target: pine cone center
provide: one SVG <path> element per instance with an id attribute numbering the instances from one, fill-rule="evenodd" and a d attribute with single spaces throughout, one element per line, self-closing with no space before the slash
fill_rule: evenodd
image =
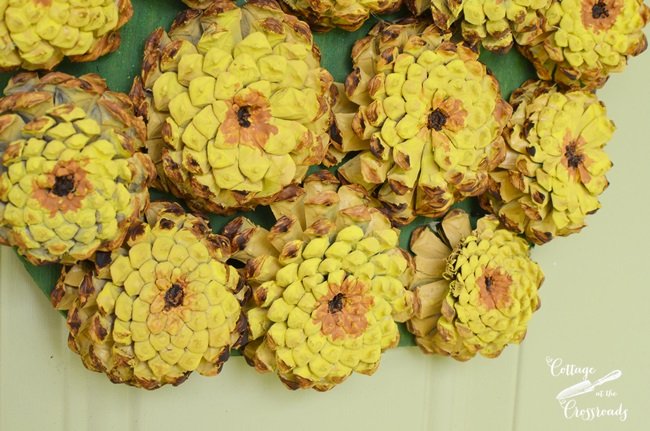
<path id="1" fill-rule="evenodd" d="M 624 0 L 582 0 L 581 15 L 582 22 L 585 27 L 590 28 L 597 32 L 609 30 L 615 23 L 618 16 L 621 12 L 625 2 Z"/>
<path id="2" fill-rule="evenodd" d="M 490 310 L 497 308 L 502 309 L 509 306 L 512 300 L 510 292 L 510 287 L 513 281 L 509 274 L 499 268 L 489 268 L 483 267 L 483 276 L 476 281 L 479 287 L 479 298 L 483 306 Z"/>
<path id="3" fill-rule="evenodd" d="M 584 159 L 584 155 L 578 151 L 576 142 L 572 142 L 566 146 L 565 151 L 565 157 L 567 161 L 567 165 L 571 168 L 576 169 L 582 163 Z"/>
<path id="4" fill-rule="evenodd" d="M 601 0 L 600 0 L 595 4 L 593 5 L 592 10 L 592 18 L 597 19 L 599 19 L 609 17 L 609 12 L 607 8 L 607 5 Z"/>
<path id="5" fill-rule="evenodd" d="M 237 112 L 237 116 L 238 124 L 242 127 L 247 128 L 251 126 L 250 118 L 251 114 L 248 106 L 244 106 L 239 108 Z"/>
<path id="6" fill-rule="evenodd" d="M 181 305 L 183 301 L 184 297 L 184 293 L 183 289 L 180 285 L 176 284 L 172 284 L 172 286 L 166 291 L 165 296 L 165 309 L 175 308 Z"/>
<path id="7" fill-rule="evenodd" d="M 369 292 L 369 286 L 363 281 L 350 276 L 344 280 L 342 284 L 330 284 L 328 294 L 321 297 L 314 313 L 314 321 L 322 325 L 321 331 L 324 335 L 328 335 L 335 339 L 339 339 L 350 336 L 357 337 L 365 331 L 369 324 L 365 314 L 373 307 L 373 298 Z"/>
<path id="8" fill-rule="evenodd" d="M 437 108 L 429 114 L 427 127 L 431 130 L 432 129 L 439 131 L 443 128 L 447 121 L 447 116 L 441 109 Z"/>
<path id="9" fill-rule="evenodd" d="M 63 197 L 68 195 L 74 191 L 75 187 L 75 178 L 74 174 L 64 175 L 55 177 L 55 182 L 51 190 L 52 193 L 58 196 Z"/>
<path id="10" fill-rule="evenodd" d="M 330 314 L 339 313 L 337 312 L 343 311 L 342 310 L 344 306 L 344 302 L 345 296 L 341 293 L 337 293 L 328 303 L 328 310 Z"/>
<path id="11" fill-rule="evenodd" d="M 493 291 L 492 290 L 492 286 L 493 280 L 491 276 L 486 276 L 484 281 L 486 290 L 489 292 Z"/>

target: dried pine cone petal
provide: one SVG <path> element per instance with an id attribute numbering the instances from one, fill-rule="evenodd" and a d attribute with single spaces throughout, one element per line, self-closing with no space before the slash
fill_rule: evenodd
<path id="1" fill-rule="evenodd" d="M 93 259 L 65 269 L 51 295 L 53 305 L 58 309 L 68 311 L 69 344 L 72 350 L 79 354 L 85 366 L 90 370 L 106 373 L 111 381 L 154 390 L 166 384 L 179 385 L 194 371 L 209 377 L 218 374 L 229 356 L 231 347 L 240 345 L 245 324 L 240 305 L 246 290 L 236 270 L 223 262 L 229 257 L 229 243 L 226 238 L 213 234 L 204 219 L 185 213 L 180 204 L 157 202 L 151 204 L 146 214 L 146 220 L 134 222 L 122 247 L 110 253 L 97 253 Z"/>
<path id="2" fill-rule="evenodd" d="M 519 48 L 520 50 L 534 65 L 540 79 L 551 80 L 572 88 L 596 89 L 603 86 L 611 73 L 624 71 L 629 56 L 635 56 L 643 52 L 648 45 L 643 29 L 650 19 L 650 10 L 643 0 L 564 0 L 560 2 L 554 2 L 544 12 L 544 35 Z"/>
<path id="3" fill-rule="evenodd" d="M 371 14 L 378 14 L 394 12 L 398 10 L 402 4 L 402 0 L 374 0 L 368 1 L 350 0 L 321 0 L 317 1 L 309 0 L 282 0 L 285 5 L 293 12 L 308 22 L 317 31 L 328 31 L 335 27 L 338 27 L 348 31 L 354 31 L 361 27 L 366 20 L 368 20 Z"/>
<path id="4" fill-rule="evenodd" d="M 15 246 L 31 263 L 40 264 L 50 262 L 72 263 L 89 257 L 97 250 L 109 250 L 118 246 L 133 220 L 138 219 L 149 200 L 148 187 L 155 175 L 155 168 L 148 156 L 137 151 L 144 145 L 145 133 L 143 121 L 133 115 L 133 107 L 127 95 L 108 91 L 104 81 L 98 75 L 87 75 L 77 78 L 61 73 L 50 73 L 39 79 L 36 73 L 22 73 L 13 78 L 5 90 L 6 97 L 0 99 L 0 243 Z"/>
<path id="5" fill-rule="evenodd" d="M 224 234 L 230 238 L 234 253 L 233 258 L 245 263 L 244 273 L 252 288 L 252 303 L 247 313 L 250 341 L 243 351 L 247 361 L 260 372 L 275 372 L 288 388 L 311 388 L 322 391 L 330 389 L 353 373 L 372 374 L 378 367 L 382 351 L 397 345 L 400 337 L 396 321 L 406 321 L 413 313 L 412 294 L 408 289 L 413 275 L 413 265 L 410 256 L 398 247 L 398 232 L 358 186 L 342 186 L 326 171 L 305 179 L 304 191 L 299 190 L 291 199 L 271 206 L 278 222 L 268 231 L 243 218 L 236 219 L 224 228 Z"/>
<path id="6" fill-rule="evenodd" d="M 445 355 L 461 361 L 469 360 L 478 353 L 489 358 L 497 357 L 508 344 L 521 342 L 525 336 L 528 321 L 540 305 L 538 290 L 544 278 L 541 268 L 529 258 L 529 244 L 515 234 L 499 226 L 499 222 L 494 216 L 488 215 L 479 220 L 476 230 L 471 230 L 469 216 L 461 210 L 453 210 L 446 215 L 439 227 L 439 232 L 434 233 L 427 227 L 418 228 L 411 237 L 411 249 L 414 253 L 417 271 L 414 292 L 414 317 L 407 322 L 407 328 L 416 336 L 416 342 L 424 352 Z"/>
<path id="7" fill-rule="evenodd" d="M 148 149 L 158 168 L 160 186 L 185 199 L 192 208 L 224 214 L 273 202 L 286 187 L 303 179 L 309 167 L 322 161 L 328 149 L 333 97 L 331 75 L 319 65 L 320 55 L 307 24 L 282 12 L 275 2 L 268 0 L 253 0 L 239 8 L 229 0 L 214 1 L 205 11 L 189 10 L 178 15 L 168 35 L 160 28 L 148 39 L 142 76 L 135 81 L 132 94 L 140 111 L 148 121 Z"/>
<path id="8" fill-rule="evenodd" d="M 0 2 L 0 71 L 6 71 L 21 67 L 28 70 L 43 69 L 49 70 L 61 62 L 65 56 L 74 61 L 92 61 L 117 49 L 120 43 L 119 29 L 126 24 L 133 14 L 131 0 L 96 0 L 91 2 L 74 0 L 5 0 Z"/>
<path id="9" fill-rule="evenodd" d="M 420 15 L 430 8 L 434 22 L 441 30 L 449 30 L 454 22 L 460 21 L 463 38 L 472 44 L 481 43 L 483 47 L 491 51 L 502 53 L 509 51 L 515 41 L 519 44 L 525 44 L 541 35 L 543 31 L 544 19 L 544 12 L 551 4 L 553 0 L 538 0 L 532 1 L 519 0 L 406 0 L 406 4 L 415 15 Z"/>
<path id="10" fill-rule="evenodd" d="M 436 217 L 444 214 L 456 201 L 481 194 L 487 186 L 488 173 L 500 163 L 505 153 L 502 131 L 511 114 L 511 107 L 501 97 L 498 83 L 478 60 L 478 54 L 467 47 L 450 42 L 451 33 L 441 33 L 432 25 L 411 18 L 399 24 L 388 25 L 381 23 L 372 30 L 369 36 L 357 42 L 352 52 L 354 71 L 346 78 L 345 93 L 352 103 L 335 106 L 337 124 L 343 138 L 339 150 L 343 153 L 362 150 L 338 170 L 346 180 L 376 192 L 392 220 L 398 224 L 407 224 L 417 215 Z"/>
<path id="11" fill-rule="evenodd" d="M 529 81 L 512 94 L 511 101 L 515 111 L 505 133 L 509 153 L 500 167 L 490 174 L 489 190 L 481 199 L 482 206 L 497 215 L 508 228 L 525 234 L 528 239 L 542 245 L 557 236 L 565 236 L 580 231 L 585 225 L 585 217 L 601 208 L 598 198 L 609 184 L 605 176 L 612 164 L 604 150 L 615 129 L 613 122 L 608 118 L 604 106 L 593 93 L 584 90 L 560 91 L 551 83 L 540 81 Z"/>

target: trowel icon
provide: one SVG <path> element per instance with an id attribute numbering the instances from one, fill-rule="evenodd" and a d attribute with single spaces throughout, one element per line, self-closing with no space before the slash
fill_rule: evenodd
<path id="1" fill-rule="evenodd" d="M 556 397 L 557 401 L 561 401 L 587 393 L 594 391 L 595 388 L 607 382 L 615 380 L 622 376 L 622 372 L 619 370 L 615 370 L 593 382 L 585 380 L 567 388 L 561 391 Z"/>

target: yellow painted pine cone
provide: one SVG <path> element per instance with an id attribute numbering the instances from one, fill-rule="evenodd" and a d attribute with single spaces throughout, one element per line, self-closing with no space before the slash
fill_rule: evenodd
<path id="1" fill-rule="evenodd" d="M 110 250 L 119 246 L 133 220 L 139 218 L 149 200 L 148 186 L 155 176 L 155 168 L 149 157 L 139 151 L 144 145 L 145 127 L 141 119 L 134 116 L 131 101 L 126 95 L 108 91 L 105 82 L 97 75 L 86 75 L 79 78 L 60 73 L 51 73 L 40 78 L 34 72 L 19 74 L 12 78 L 5 90 L 5 97 L 0 99 L 0 244 L 12 245 L 33 264 L 54 262 L 71 263 L 88 258 L 97 250 Z"/>
<path id="2" fill-rule="evenodd" d="M 477 228 L 471 231 L 469 215 L 456 209 L 448 213 L 439 225 L 436 234 L 425 226 L 414 231 L 411 240 L 411 250 L 415 255 L 416 269 L 414 316 L 407 324 L 408 329 L 414 334 L 418 345 L 424 352 L 445 355 L 461 361 L 469 360 L 478 353 L 487 358 L 497 357 L 508 344 L 518 344 L 524 339 L 530 318 L 540 305 L 538 290 L 544 278 L 541 268 L 529 258 L 529 243 L 501 226 L 495 216 L 489 215 L 478 220 Z"/>
<path id="3" fill-rule="evenodd" d="M 650 10 L 643 0 L 563 0 L 554 2 L 544 12 L 544 34 L 526 46 L 521 46 L 520 50 L 534 65 L 540 79 L 553 80 L 558 83 L 573 88 L 597 89 L 603 86 L 611 73 L 624 71 L 629 56 L 640 55 L 647 47 L 647 41 L 643 29 L 650 19 Z"/>
<path id="4" fill-rule="evenodd" d="M 354 71 L 346 78 L 345 93 L 350 102 L 340 102 L 335 108 L 340 137 L 337 149 L 343 153 L 361 151 L 340 168 L 339 173 L 349 182 L 358 184 L 376 193 L 393 221 L 401 225 L 411 222 L 416 215 L 435 217 L 443 215 L 456 201 L 481 194 L 487 186 L 488 173 L 500 163 L 505 153 L 502 131 L 511 114 L 511 107 L 501 97 L 498 82 L 478 60 L 478 54 L 466 47 L 452 42 L 450 33 L 441 33 L 432 25 L 411 18 L 392 25 L 381 23 L 371 30 L 370 35 L 355 44 L 352 55 Z"/>
<path id="5" fill-rule="evenodd" d="M 81 356 L 83 364 L 90 370 L 105 373 L 111 381 L 153 390 L 167 384 L 177 385 L 184 382 L 193 371 L 206 376 L 213 376 L 219 373 L 231 350 L 243 341 L 245 322 L 240 304 L 247 291 L 235 268 L 224 263 L 229 256 L 229 243 L 226 238 L 213 234 L 204 219 L 187 213 L 176 203 L 157 202 L 151 204 L 146 213 L 146 220 L 134 222 L 122 247 L 111 253 L 98 253 L 90 260 L 65 268 L 51 296 L 53 305 L 60 310 L 67 310 L 70 348 Z"/>
<path id="6" fill-rule="evenodd" d="M 214 1 L 215 0 L 182 0 L 182 2 L 186 4 L 188 6 L 195 9 L 205 9 L 211 5 Z"/>
<path id="7" fill-rule="evenodd" d="M 252 289 L 252 302 L 247 312 L 250 342 L 243 351 L 247 361 L 260 372 L 275 372 L 286 386 L 292 389 L 311 388 L 321 391 L 329 390 L 353 373 L 371 374 L 377 369 L 382 351 L 397 345 L 400 337 L 396 321 L 405 321 L 412 316 L 412 293 L 408 290 L 413 274 L 412 258 L 398 246 L 398 233 L 359 186 L 341 186 L 330 172 L 323 171 L 305 179 L 304 191 L 297 189 L 293 199 L 271 205 L 278 222 L 268 231 L 244 218 L 237 218 L 224 228 L 224 234 L 230 238 L 234 250 L 233 258 L 245 263 L 244 274 Z"/>
<path id="8" fill-rule="evenodd" d="M 348 31 L 354 31 L 360 28 L 363 24 L 369 18 L 371 14 L 379 14 L 395 12 L 402 6 L 402 0 L 372 0 L 368 1 L 352 0 L 282 0 L 285 5 L 293 12 L 305 20 L 317 31 L 328 31 L 335 27 L 341 28 Z"/>
<path id="9" fill-rule="evenodd" d="M 483 47 L 493 52 L 504 53 L 509 51 L 515 41 L 519 44 L 527 44 L 542 34 L 544 23 L 544 10 L 550 6 L 553 0 L 406 0 L 406 4 L 415 15 L 420 15 L 430 9 L 435 23 L 441 30 L 449 30 L 454 22 L 460 22 L 463 38 L 471 44 L 481 43 Z"/>
<path id="10" fill-rule="evenodd" d="M 103 55 L 114 51 L 119 47 L 120 41 L 119 29 L 131 18 L 133 11 L 131 0 L 94 0 L 90 1 L 70 0 L 0 0 L 0 71 L 7 71 L 21 67 L 28 70 L 43 69 L 50 70 L 58 64 L 66 57 L 78 62 L 92 61 Z"/>
<path id="11" fill-rule="evenodd" d="M 321 163 L 329 147 L 329 131 L 333 116 L 331 106 L 335 92 L 331 75 L 319 65 L 320 54 L 307 24 L 285 13 L 272 0 L 252 0 L 240 8 L 229 0 L 218 0 L 204 11 L 188 10 L 177 17 L 168 35 L 160 28 L 148 39 L 142 76 L 135 81 L 132 93 L 140 112 L 148 121 L 148 149 L 158 168 L 161 187 L 186 200 L 191 208 L 223 214 L 250 208 L 277 200 L 285 188 L 302 180 L 310 166 Z"/>
<path id="12" fill-rule="evenodd" d="M 585 217 L 601 208 L 598 198 L 609 184 L 605 176 L 612 164 L 604 150 L 615 129 L 613 122 L 608 118 L 604 106 L 593 93 L 583 90 L 559 91 L 552 83 L 541 81 L 528 81 L 511 95 L 511 101 L 515 111 L 505 133 L 509 153 L 499 168 L 491 173 L 489 191 L 481 197 L 481 206 L 497 215 L 508 228 L 526 235 L 529 240 L 542 245 L 557 236 L 565 236 L 580 231 L 585 225 Z"/>

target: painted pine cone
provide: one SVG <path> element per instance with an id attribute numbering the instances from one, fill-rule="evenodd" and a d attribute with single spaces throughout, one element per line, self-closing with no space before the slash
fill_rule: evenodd
<path id="1" fill-rule="evenodd" d="M 521 342 L 525 338 L 528 321 L 540 305 L 538 290 L 544 278 L 541 268 L 529 258 L 529 243 L 501 226 L 494 216 L 489 215 L 479 219 L 476 230 L 471 231 L 469 215 L 460 210 L 451 210 L 443 220 L 436 234 L 427 227 L 418 228 L 413 234 L 411 240 L 411 249 L 415 256 L 417 271 L 415 286 L 415 315 L 406 325 L 415 336 L 416 342 L 425 353 L 435 353 L 452 357 L 462 361 L 469 360 L 478 353 L 489 358 L 497 357 L 508 344 Z"/>
<path id="2" fill-rule="evenodd" d="M 580 231 L 585 225 L 585 218 L 600 208 L 598 197 L 609 184 L 605 176 L 612 164 L 604 150 L 615 129 L 613 122 L 608 118 L 604 106 L 593 93 L 582 90 L 560 91 L 552 84 L 544 81 L 529 81 L 511 95 L 511 102 L 515 110 L 505 134 L 508 145 L 508 153 L 502 165 L 491 174 L 489 191 L 480 198 L 483 207 L 497 215 L 508 228 L 526 235 L 529 240 L 542 245 L 557 236 L 565 236 Z"/>
<path id="3" fill-rule="evenodd" d="M 402 0 L 372 0 L 368 1 L 352 0 L 282 0 L 285 5 L 292 11 L 309 23 L 316 31 L 328 31 L 335 27 L 341 28 L 348 31 L 354 31 L 361 27 L 371 14 L 378 14 L 394 12 L 398 10 L 402 4 Z"/>
<path id="4" fill-rule="evenodd" d="M 460 23 L 463 38 L 471 44 L 481 43 L 483 47 L 493 52 L 504 53 L 509 51 L 515 41 L 520 45 L 527 44 L 542 34 L 544 22 L 544 10 L 548 8 L 553 0 L 406 0 L 407 7 L 416 15 L 426 13 L 430 8 L 435 25 L 444 31 L 449 30 L 456 21 Z"/>
<path id="5" fill-rule="evenodd" d="M 73 61 L 92 61 L 103 55 L 114 51 L 119 47 L 120 41 L 119 29 L 126 24 L 133 14 L 131 0 L 94 0 L 90 1 L 70 0 L 0 0 L 0 71 L 12 70 L 21 67 L 28 70 L 43 69 L 50 70 L 62 61 L 64 57 L 68 57 Z"/>
<path id="6" fill-rule="evenodd" d="M 406 321 L 412 314 L 412 295 L 408 289 L 413 273 L 411 257 L 398 247 L 398 233 L 358 186 L 340 186 L 332 175 L 324 171 L 306 179 L 303 191 L 291 200 L 271 205 L 278 222 L 268 231 L 243 218 L 236 219 L 224 228 L 224 234 L 229 237 L 234 248 L 233 258 L 246 263 L 244 273 L 252 288 L 252 303 L 247 313 L 251 341 L 243 352 L 251 365 L 261 372 L 274 371 L 288 388 L 313 388 L 320 391 L 329 390 L 355 372 L 371 375 L 378 367 L 382 351 L 397 345 L 400 337 L 396 321 Z"/>
<path id="7" fill-rule="evenodd" d="M 450 42 L 451 33 L 441 33 L 432 25 L 411 18 L 399 24 L 387 25 L 380 22 L 367 37 L 355 43 L 352 54 L 354 70 L 346 79 L 345 92 L 351 103 L 336 105 L 336 118 L 340 133 L 339 146 L 342 153 L 361 151 L 340 168 L 339 173 L 349 182 L 358 184 L 376 193 L 393 221 L 401 225 L 408 224 L 418 215 L 441 217 L 456 201 L 481 194 L 487 186 L 488 173 L 502 161 L 505 151 L 502 131 L 511 114 L 511 108 L 501 97 L 498 83 L 478 60 L 478 54 L 467 47 Z"/>
<path id="8" fill-rule="evenodd" d="M 122 247 L 111 253 L 97 253 L 92 260 L 65 268 L 50 298 L 57 309 L 67 310 L 70 348 L 81 356 L 83 364 L 90 370 L 105 373 L 111 381 L 154 390 L 166 384 L 179 385 L 194 371 L 209 377 L 218 374 L 230 353 L 230 349 L 241 344 L 245 325 L 240 303 L 246 292 L 245 285 L 235 269 L 224 263 L 229 255 L 229 240 L 212 233 L 206 221 L 184 211 L 178 204 L 158 202 L 150 204 L 145 220 L 134 223 Z"/>
<path id="9" fill-rule="evenodd" d="M 197 9 L 205 9 L 209 7 L 214 1 L 215 0 L 182 0 L 183 3 L 192 8 Z"/>
<path id="10" fill-rule="evenodd" d="M 251 208 L 277 200 L 285 188 L 302 180 L 310 166 L 321 162 L 328 150 L 333 92 L 331 75 L 319 65 L 320 54 L 307 24 L 282 12 L 275 2 L 268 0 L 252 0 L 240 8 L 229 0 L 219 0 L 203 11 L 187 10 L 177 17 L 168 35 L 160 28 L 148 39 L 142 76 L 135 81 L 132 93 L 140 112 L 148 121 L 148 149 L 157 166 L 161 186 L 187 201 L 191 208 L 223 214 Z"/>
<path id="11" fill-rule="evenodd" d="M 563 0 L 553 2 L 544 14 L 544 35 L 526 46 L 521 46 L 520 50 L 534 65 L 540 79 L 553 80 L 560 84 L 573 88 L 597 89 L 603 86 L 611 73 L 624 71 L 628 57 L 640 54 L 647 48 L 647 41 L 642 29 L 650 19 L 650 10 L 643 0 Z"/>
<path id="12" fill-rule="evenodd" d="M 35 73 L 22 73 L 12 78 L 0 103 L 0 244 L 13 245 L 33 264 L 53 262 L 71 263 L 88 258 L 97 250 L 111 250 L 119 245 L 133 220 L 139 218 L 149 200 L 148 187 L 155 175 L 155 169 L 149 157 L 137 151 L 144 145 L 145 133 L 143 121 L 134 116 L 132 104 L 126 95 L 108 91 L 104 81 L 98 75 L 87 75 L 77 78 L 61 73 L 50 73 L 41 78 Z"/>

